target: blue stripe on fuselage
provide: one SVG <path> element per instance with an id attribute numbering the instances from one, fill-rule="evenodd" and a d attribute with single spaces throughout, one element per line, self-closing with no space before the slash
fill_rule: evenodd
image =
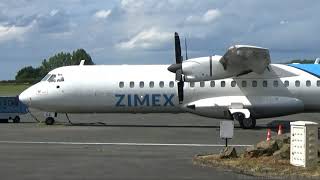
<path id="1" fill-rule="evenodd" d="M 320 78 L 320 64 L 288 64 L 288 66 L 294 67 L 298 69 L 302 70 L 315 76 L 319 78 Z"/>

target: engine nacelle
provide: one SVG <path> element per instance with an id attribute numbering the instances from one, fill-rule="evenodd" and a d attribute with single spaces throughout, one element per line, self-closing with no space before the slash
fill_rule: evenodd
<path id="1" fill-rule="evenodd" d="M 182 72 L 184 76 L 184 81 L 189 82 L 196 82 L 201 81 L 214 80 L 228 78 L 235 76 L 242 73 L 243 69 L 242 68 L 236 69 L 231 69 L 225 70 L 224 66 L 218 61 L 223 57 L 219 56 L 212 56 L 208 57 L 204 57 L 192 59 L 187 60 L 182 63 Z"/>
<path id="2" fill-rule="evenodd" d="M 269 50 L 264 48 L 254 46 L 242 45 L 237 45 L 230 47 L 224 56 L 212 56 L 192 59 L 182 62 L 182 64 L 175 64 L 168 68 L 171 72 L 177 72 L 178 69 L 181 69 L 185 79 L 185 81 L 190 82 L 201 81 L 214 80 L 228 78 L 245 74 L 252 72 L 256 73 L 261 74 L 265 71 L 270 63 L 270 57 Z"/>

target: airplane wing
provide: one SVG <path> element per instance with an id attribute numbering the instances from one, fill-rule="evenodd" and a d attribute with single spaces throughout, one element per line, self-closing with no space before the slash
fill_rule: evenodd
<path id="1" fill-rule="evenodd" d="M 225 71 L 234 72 L 241 72 L 237 75 L 247 74 L 245 73 L 254 72 L 260 74 L 262 74 L 271 62 L 270 58 L 269 49 L 254 46 L 242 45 L 236 45 L 231 47 L 228 50 L 220 60 L 220 62 L 223 66 Z"/>

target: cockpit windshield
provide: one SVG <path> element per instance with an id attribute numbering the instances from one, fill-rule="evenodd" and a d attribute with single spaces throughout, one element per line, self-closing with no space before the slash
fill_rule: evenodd
<path id="1" fill-rule="evenodd" d="M 56 75 L 54 74 L 52 74 L 48 80 L 48 82 L 56 82 Z"/>
<path id="2" fill-rule="evenodd" d="M 47 81 L 51 75 L 52 74 L 48 74 L 40 81 Z"/>
<path id="3" fill-rule="evenodd" d="M 44 79 L 43 77 L 43 81 L 54 82 L 64 82 L 64 78 L 62 74 L 48 74 Z"/>

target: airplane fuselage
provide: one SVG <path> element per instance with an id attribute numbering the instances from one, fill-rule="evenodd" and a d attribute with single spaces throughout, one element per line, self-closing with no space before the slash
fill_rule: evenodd
<path id="1" fill-rule="evenodd" d="M 177 83 L 175 80 L 175 74 L 168 71 L 167 69 L 169 65 L 104 65 L 82 66 L 72 66 L 62 67 L 54 70 L 49 73 L 51 75 L 56 75 L 56 79 L 46 79 L 31 87 L 20 95 L 20 99 L 31 107 L 49 112 L 66 113 L 176 113 L 189 112 L 204 116 L 210 117 L 230 119 L 229 109 L 240 106 L 250 110 L 252 117 L 257 118 L 271 117 L 298 113 L 303 112 L 316 112 L 320 111 L 320 82 L 316 73 L 320 71 L 320 65 L 313 65 L 315 73 L 297 66 L 302 65 L 289 65 L 271 64 L 268 69 L 262 74 L 251 73 L 237 77 L 212 81 L 184 83 L 184 100 L 180 105 L 177 93 Z"/>

